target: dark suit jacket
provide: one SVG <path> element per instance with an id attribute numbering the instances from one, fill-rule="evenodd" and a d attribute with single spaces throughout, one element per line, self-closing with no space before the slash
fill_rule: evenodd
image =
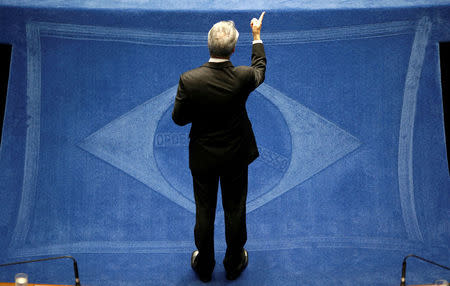
<path id="1" fill-rule="evenodd" d="M 263 44 L 256 43 L 252 48 L 252 61 L 251 66 L 242 66 L 234 67 L 230 61 L 219 63 L 207 63 L 202 66 L 184 73 L 180 78 L 172 116 L 173 121 L 179 125 L 185 125 L 191 123 L 189 151 L 189 166 L 192 172 L 199 174 L 221 171 L 225 169 L 249 164 L 259 156 L 258 150 L 250 121 L 248 117 L 245 105 L 249 94 L 263 82 L 265 77 L 266 61 L 265 53 Z"/>

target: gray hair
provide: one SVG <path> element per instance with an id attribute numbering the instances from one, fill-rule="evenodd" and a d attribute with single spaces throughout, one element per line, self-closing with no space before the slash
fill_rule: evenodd
<path id="1" fill-rule="evenodd" d="M 222 21 L 215 24 L 210 30 L 208 34 L 208 46 L 211 56 L 215 56 L 224 57 L 228 58 L 232 54 L 238 39 L 239 33 L 236 28 L 233 21 Z"/>

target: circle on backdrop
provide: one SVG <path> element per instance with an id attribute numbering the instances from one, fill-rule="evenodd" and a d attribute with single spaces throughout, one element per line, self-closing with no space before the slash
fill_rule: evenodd
<path id="1" fill-rule="evenodd" d="M 281 180 L 289 165 L 291 156 L 291 138 L 289 130 L 283 116 L 278 108 L 271 102 L 255 90 L 250 96 L 247 102 L 247 109 L 254 131 L 260 155 L 249 167 L 249 182 L 248 197 L 247 201 L 249 202 L 268 192 L 276 186 Z M 194 201 L 192 187 L 192 179 L 188 165 L 188 152 L 190 124 L 181 127 L 174 124 L 171 117 L 171 113 L 173 109 L 172 104 L 164 113 L 160 119 L 155 133 L 153 142 L 154 146 L 154 155 L 159 169 L 164 178 L 172 187 L 189 200 Z"/>

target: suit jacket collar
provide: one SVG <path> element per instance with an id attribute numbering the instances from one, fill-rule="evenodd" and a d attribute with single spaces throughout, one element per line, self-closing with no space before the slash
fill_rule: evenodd
<path id="1" fill-rule="evenodd" d="M 216 63 L 212 62 L 207 62 L 201 66 L 206 67 L 217 69 L 220 69 L 228 67 L 234 67 L 230 60 L 225 62 Z"/>

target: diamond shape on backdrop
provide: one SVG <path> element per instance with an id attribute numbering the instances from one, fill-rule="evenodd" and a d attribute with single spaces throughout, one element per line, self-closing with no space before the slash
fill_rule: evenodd
<path id="1" fill-rule="evenodd" d="M 194 201 L 172 186 L 164 177 L 158 166 L 154 152 L 154 139 L 158 125 L 163 115 L 172 104 L 176 94 L 177 86 L 174 86 L 114 120 L 86 138 L 78 145 L 83 149 L 123 171 L 175 203 L 194 213 L 195 205 Z M 290 133 L 292 142 L 292 150 L 289 164 L 279 183 L 269 191 L 247 203 L 247 211 L 249 212 L 260 207 L 305 181 L 356 149 L 361 145 L 360 141 L 353 136 L 301 104 L 266 84 L 262 84 L 257 90 L 261 94 L 278 108 L 283 116 Z"/>

